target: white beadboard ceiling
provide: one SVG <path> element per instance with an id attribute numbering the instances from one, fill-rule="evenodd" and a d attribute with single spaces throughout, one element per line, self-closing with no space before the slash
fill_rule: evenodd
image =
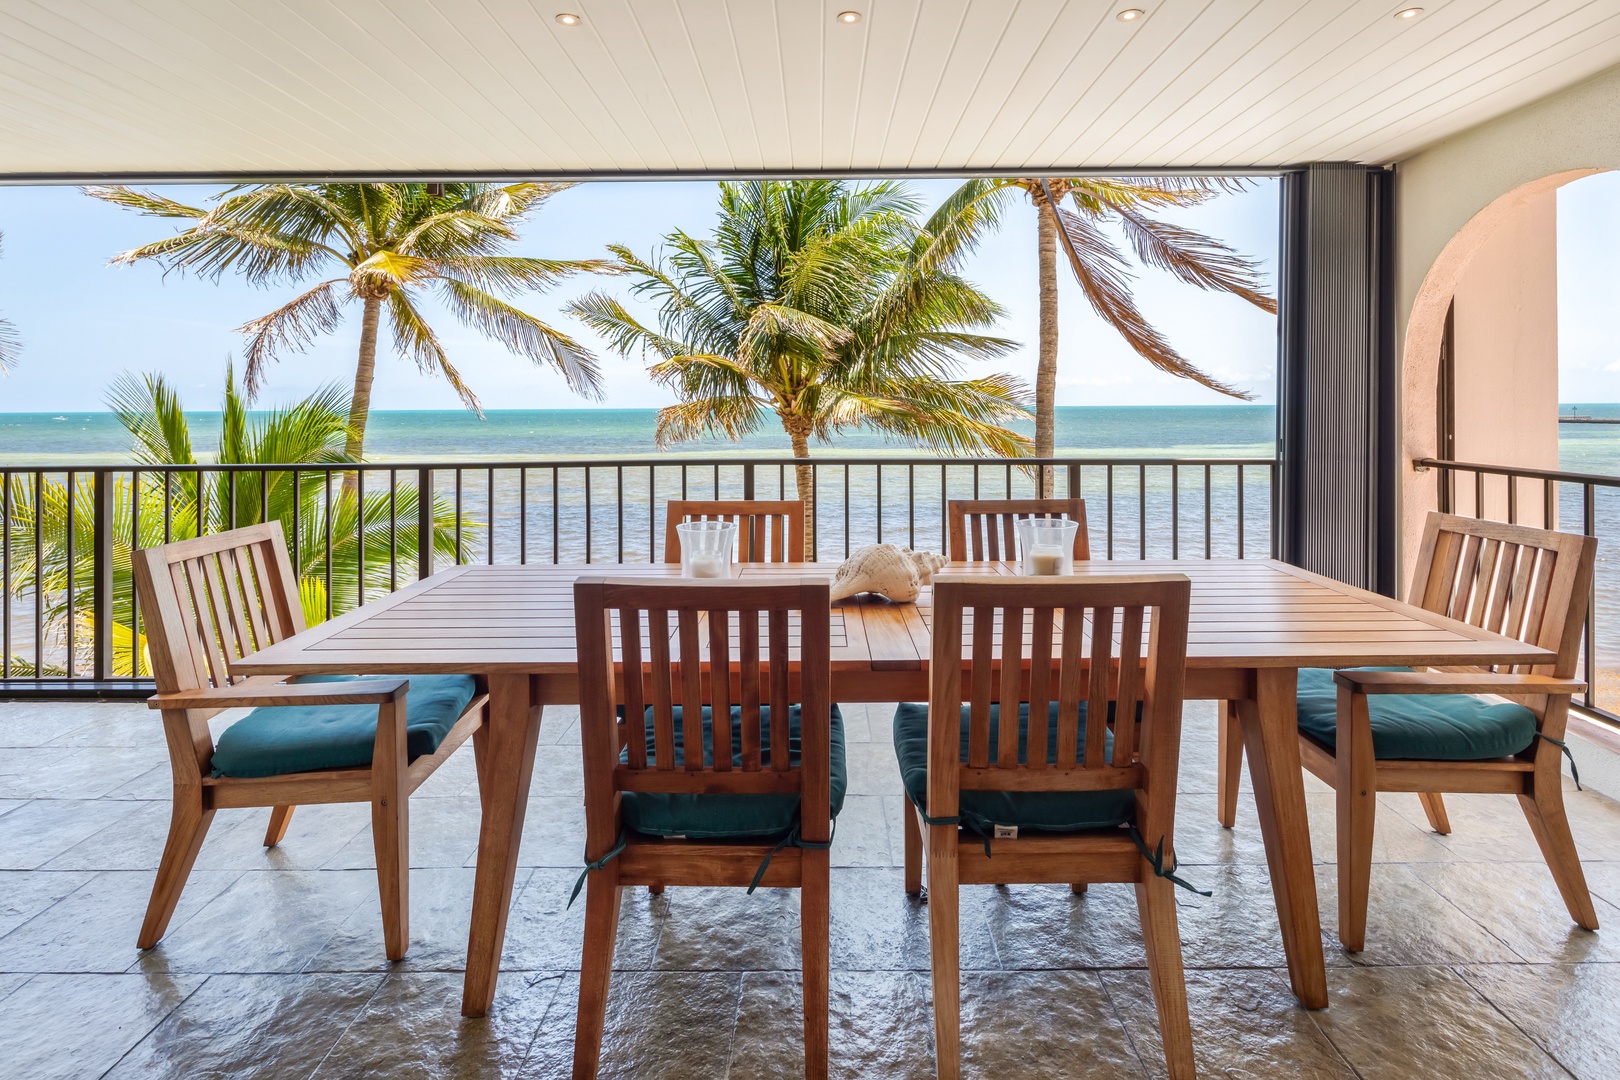
<path id="1" fill-rule="evenodd" d="M 1318 160 L 1385 162 L 1620 63 L 1620 0 L 1424 0 L 1420 18 L 1396 19 L 1402 0 L 623 0 L 0 0 L 0 177 L 309 175 L 702 174 L 803 170 L 849 172 L 1273 167 Z M 1126 6 L 1147 11 L 1133 23 L 1115 19 Z M 558 25 L 560 11 L 583 16 L 577 26 Z M 852 26 L 836 21 L 845 9 L 863 14 Z"/>

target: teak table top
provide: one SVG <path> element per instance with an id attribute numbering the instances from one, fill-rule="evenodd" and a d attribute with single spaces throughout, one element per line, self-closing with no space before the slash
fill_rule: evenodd
<path id="1" fill-rule="evenodd" d="M 675 576 L 679 567 L 663 564 L 528 565 L 457 566 L 237 662 L 232 669 L 243 674 L 390 673 L 571 674 L 575 665 L 572 584 L 579 577 Z M 1548 652 L 1273 560 L 1077 562 L 1076 575 L 1184 573 L 1193 583 L 1188 655 L 1189 669 L 1235 669 L 1549 662 Z M 832 624 L 833 671 L 921 671 L 929 653 L 929 593 L 914 604 L 895 604 L 872 596 L 835 603 Z M 742 576 L 832 576 L 833 564 L 745 565 Z M 1011 574 L 1012 563 L 953 563 L 949 571 Z"/>

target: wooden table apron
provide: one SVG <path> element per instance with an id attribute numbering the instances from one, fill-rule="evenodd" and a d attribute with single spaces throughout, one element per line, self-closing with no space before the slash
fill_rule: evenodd
<path id="1" fill-rule="evenodd" d="M 1186 573 L 1193 581 L 1186 698 L 1237 701 L 1293 992 L 1309 1008 L 1327 1006 L 1325 970 L 1295 716 L 1295 687 L 1298 668 L 1549 662 L 1550 653 L 1272 560 L 1096 562 L 1075 564 L 1075 574 Z M 462 566 L 440 573 L 236 663 L 237 673 L 294 675 L 324 673 L 388 674 L 453 672 L 483 675 L 489 680 L 491 717 L 485 774 L 480 782 L 483 805 L 462 1012 L 483 1016 L 493 1001 L 543 706 L 578 703 L 571 583 L 580 576 L 674 576 L 679 568 L 662 564 Z M 927 701 L 930 610 L 926 591 L 915 605 L 862 598 L 835 605 L 832 629 L 834 699 L 849 702 Z M 742 575 L 834 573 L 831 563 L 742 567 Z M 1011 574 L 1008 563 L 953 564 L 953 570 Z"/>

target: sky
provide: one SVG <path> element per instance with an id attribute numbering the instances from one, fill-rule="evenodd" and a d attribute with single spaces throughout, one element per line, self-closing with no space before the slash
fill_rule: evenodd
<path id="1" fill-rule="evenodd" d="M 173 234 L 178 222 L 141 216 L 88 197 L 74 188 L 0 187 L 0 316 L 12 321 L 25 346 L 17 369 L 0 380 L 0 411 L 82 411 L 102 409 L 106 386 L 120 372 L 162 372 L 178 387 L 188 408 L 217 409 L 227 363 L 243 351 L 238 327 L 298 294 L 295 285 L 258 289 L 231 277 L 215 281 L 164 273 L 158 265 L 108 266 L 114 253 Z M 658 407 L 674 399 L 646 378 L 641 360 L 614 357 L 562 309 L 569 300 L 594 288 L 625 295 L 622 279 L 580 276 L 544 294 L 521 296 L 519 305 L 597 349 L 607 382 L 601 403 L 579 398 L 557 377 L 462 327 L 441 307 L 435 324 L 452 359 L 489 409 Z M 674 228 L 704 235 L 715 220 L 716 188 L 711 182 L 601 182 L 577 186 L 552 198 L 524 227 L 517 253 L 557 258 L 600 257 L 611 242 L 648 255 Z M 1203 293 L 1149 268 L 1138 275 L 1137 294 L 1144 311 L 1194 364 L 1268 402 L 1274 399 L 1276 319 L 1235 297 Z M 1231 399 L 1151 369 L 1091 312 L 1060 255 L 1060 405 L 1217 404 Z M 964 273 L 1007 309 L 995 332 L 1023 343 L 1013 356 L 965 368 L 967 374 L 1005 369 L 1033 382 L 1038 321 L 1034 213 L 1016 212 L 973 256 Z M 1245 192 L 1173 214 L 1173 219 L 1217 236 L 1258 261 L 1271 282 L 1277 251 L 1278 183 L 1265 178 Z M 357 305 L 339 330 L 304 353 L 289 355 L 271 370 L 261 402 L 293 401 L 329 381 L 351 381 L 360 330 Z M 455 409 L 460 405 L 448 386 L 391 352 L 384 328 L 373 409 Z M 954 188 L 955 181 L 914 181 L 919 198 L 930 210 Z M 218 188 L 178 187 L 157 190 L 197 206 Z"/>
<path id="2" fill-rule="evenodd" d="M 1560 401 L 1598 403 L 1620 402 L 1620 173 L 1607 172 L 1578 180 L 1558 190 L 1558 268 Z"/>
<path id="3" fill-rule="evenodd" d="M 0 411 L 79 411 L 101 409 L 107 384 L 120 372 L 163 372 L 177 385 L 188 408 L 217 408 L 227 362 L 241 353 L 240 325 L 296 295 L 294 285 L 259 289 L 231 277 L 213 281 L 164 273 L 155 263 L 113 268 L 107 262 L 116 252 L 169 235 L 177 225 L 112 207 L 71 188 L 0 187 L 0 316 L 12 321 L 25 346 L 18 368 L 0 380 Z M 1620 402 L 1620 173 L 1578 180 L 1559 191 L 1560 400 L 1574 402 Z M 434 317 L 446 347 L 488 409 L 658 407 L 673 399 L 646 378 L 641 360 L 615 357 L 562 310 L 569 300 L 594 288 L 625 296 L 622 280 L 580 276 L 546 293 L 519 297 L 518 303 L 598 350 L 607 387 L 600 403 L 576 397 L 556 374 L 537 368 L 458 324 L 443 308 Z M 518 252 L 560 258 L 600 257 L 609 242 L 651 255 L 664 235 L 677 228 L 703 235 L 715 219 L 716 193 L 713 182 L 585 183 L 556 196 L 526 223 Z M 1141 306 L 1185 356 L 1219 378 L 1252 392 L 1260 403 L 1275 400 L 1276 320 L 1234 297 L 1198 291 L 1152 269 L 1140 269 L 1135 286 Z M 1220 404 L 1231 400 L 1199 386 L 1154 371 L 1091 311 L 1060 257 L 1060 405 Z M 1033 380 L 1038 319 L 1034 214 L 1013 213 L 967 264 L 965 273 L 1007 309 L 997 332 L 1023 344 L 993 366 Z M 1173 219 L 1220 238 L 1257 261 L 1272 288 L 1278 237 L 1278 182 L 1265 178 L 1246 191 L 1173 213 Z M 273 367 L 263 401 L 293 401 L 327 382 L 351 380 L 359 329 L 355 310 L 336 333 Z M 391 352 L 384 330 L 374 409 L 458 409 L 451 389 Z M 930 208 L 952 191 L 953 180 L 913 181 L 921 201 Z M 160 191 L 199 204 L 217 188 L 175 187 Z"/>

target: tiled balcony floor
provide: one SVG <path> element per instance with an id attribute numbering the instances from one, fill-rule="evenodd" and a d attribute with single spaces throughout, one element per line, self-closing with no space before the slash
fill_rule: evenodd
<path id="1" fill-rule="evenodd" d="M 413 950 L 395 967 L 384 961 L 365 806 L 301 807 L 280 849 L 260 847 L 267 811 L 220 811 L 164 944 L 142 956 L 133 945 L 168 820 L 168 770 L 157 718 L 138 704 L 0 704 L 0 891 L 0 1074 L 6 1077 L 287 1076 L 567 1076 L 584 904 L 564 910 L 582 855 L 581 785 L 575 716 L 568 709 L 547 712 L 496 1007 L 487 1021 L 457 1015 L 479 810 L 471 750 L 460 752 L 412 799 Z M 1178 848 L 1187 877 L 1215 891 L 1211 900 L 1180 893 L 1181 928 L 1202 1074 L 1253 1077 L 1617 1077 L 1620 1061 L 1620 806 L 1592 793 L 1570 793 L 1571 814 L 1605 930 L 1591 935 L 1571 925 L 1514 799 L 1451 797 L 1452 837 L 1430 834 L 1415 796 L 1382 797 L 1367 950 L 1352 959 L 1335 943 L 1332 795 L 1308 780 L 1333 1005 L 1318 1014 L 1298 1009 L 1288 991 L 1258 828 L 1247 796 L 1234 832 L 1214 824 L 1214 709 L 1189 705 Z M 1063 887 L 969 888 L 963 899 L 964 1059 L 971 1077 L 1135 1077 L 1164 1072 L 1129 887 L 1101 884 L 1079 899 Z M 627 895 L 602 1075 L 645 1077 L 791 1077 L 801 1068 L 796 894 L 671 888 L 664 896 Z M 900 799 L 885 706 L 847 706 L 852 788 L 833 852 L 833 1075 L 864 1078 L 932 1075 L 926 912 L 901 891 Z"/>

